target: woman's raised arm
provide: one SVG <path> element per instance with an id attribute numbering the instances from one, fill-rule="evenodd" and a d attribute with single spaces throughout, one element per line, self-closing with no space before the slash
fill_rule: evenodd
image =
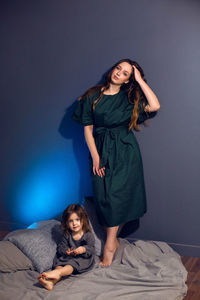
<path id="1" fill-rule="evenodd" d="M 145 95 L 148 102 L 148 103 L 145 108 L 145 111 L 148 112 L 158 111 L 160 109 L 160 105 L 159 101 L 157 97 L 150 87 L 148 85 L 143 79 L 138 69 L 134 66 L 133 65 L 134 70 L 135 80 L 137 81 Z"/>

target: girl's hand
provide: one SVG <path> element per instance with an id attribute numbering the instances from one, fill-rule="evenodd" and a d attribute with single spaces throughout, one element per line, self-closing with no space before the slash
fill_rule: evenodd
<path id="1" fill-rule="evenodd" d="M 73 254 L 73 250 L 74 249 L 70 248 L 66 250 L 66 254 L 69 255 Z"/>
<path id="2" fill-rule="evenodd" d="M 86 252 L 86 251 L 85 247 L 81 246 L 73 250 L 73 254 L 74 256 L 82 254 Z"/>
<path id="3" fill-rule="evenodd" d="M 132 65 L 134 72 L 134 76 L 136 81 L 139 82 L 140 80 L 144 80 L 143 79 L 139 70 L 133 65 Z"/>
<path id="4" fill-rule="evenodd" d="M 93 174 L 96 175 L 100 176 L 102 178 L 104 175 L 105 177 L 105 167 L 99 168 L 100 164 L 100 159 L 99 157 L 95 159 L 93 159 Z"/>

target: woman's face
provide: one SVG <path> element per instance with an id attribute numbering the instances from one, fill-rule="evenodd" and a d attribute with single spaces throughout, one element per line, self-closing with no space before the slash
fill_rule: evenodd
<path id="1" fill-rule="evenodd" d="M 118 85 L 122 85 L 124 83 L 128 83 L 130 77 L 133 71 L 133 67 L 128 63 L 127 62 L 123 62 L 119 64 L 113 69 L 111 76 L 111 83 Z"/>

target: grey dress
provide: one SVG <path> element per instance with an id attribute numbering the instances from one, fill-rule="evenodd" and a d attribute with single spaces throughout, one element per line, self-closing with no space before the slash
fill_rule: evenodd
<path id="1" fill-rule="evenodd" d="M 67 235 L 69 234 L 64 233 L 60 243 L 58 244 L 57 249 L 56 257 L 54 259 L 53 267 L 60 266 L 70 265 L 74 268 L 74 272 L 72 273 L 82 273 L 89 270 L 93 267 L 94 263 L 95 249 L 95 240 L 93 235 L 91 232 L 87 232 L 85 233 L 84 233 L 80 240 L 74 240 L 71 234 Z M 70 248 L 74 249 L 83 245 L 86 249 L 86 253 L 75 256 L 66 254 L 66 250 Z"/>

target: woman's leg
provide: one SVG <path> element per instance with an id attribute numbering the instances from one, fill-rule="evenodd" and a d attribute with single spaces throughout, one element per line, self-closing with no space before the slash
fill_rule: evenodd
<path id="1" fill-rule="evenodd" d="M 117 234 L 119 227 L 120 226 L 116 226 L 114 227 L 110 227 L 106 228 L 107 236 L 106 242 L 104 248 L 103 254 L 103 258 L 100 264 L 102 266 L 109 266 L 112 264 L 113 258 L 117 248 L 119 247 L 119 243 L 117 239 Z"/>
<path id="2" fill-rule="evenodd" d="M 67 265 L 63 267 L 61 266 L 57 266 L 54 270 L 47 272 L 43 272 L 43 273 L 39 275 L 38 279 L 41 285 L 42 285 L 48 290 L 52 290 L 54 286 L 63 276 L 67 276 L 72 274 L 74 270 L 72 266 L 71 265 Z"/>

